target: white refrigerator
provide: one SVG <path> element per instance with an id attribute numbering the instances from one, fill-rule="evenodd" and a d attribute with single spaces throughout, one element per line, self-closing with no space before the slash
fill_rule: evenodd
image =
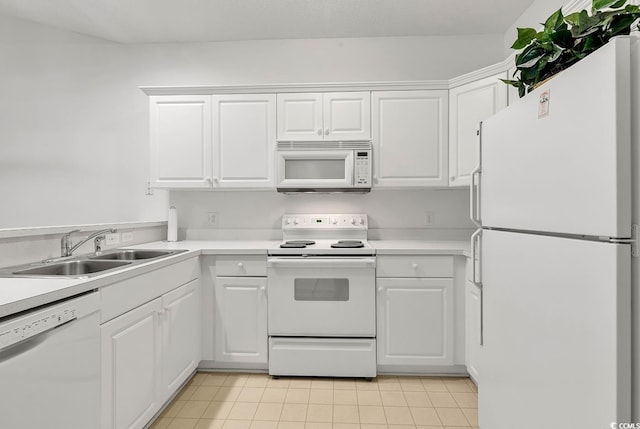
<path id="1" fill-rule="evenodd" d="M 632 263 L 637 264 L 633 242 L 632 195 L 637 193 L 633 156 L 637 156 L 637 135 L 632 130 L 632 121 L 640 121 L 631 89 L 637 92 L 639 41 L 629 37 L 619 37 L 481 124 L 479 165 L 472 177 L 471 216 L 479 227 L 472 239 L 473 280 L 481 292 L 481 347 L 479 353 L 479 422 L 481 429 L 562 429 L 573 427 L 584 429 L 607 429 L 614 423 L 631 422 Z"/>

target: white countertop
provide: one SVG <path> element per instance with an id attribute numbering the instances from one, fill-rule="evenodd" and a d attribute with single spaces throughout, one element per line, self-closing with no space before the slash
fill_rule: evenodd
<path id="1" fill-rule="evenodd" d="M 379 240 L 372 240 L 368 242 L 376 249 L 376 254 L 380 255 L 389 254 L 440 254 L 470 256 L 470 242 L 467 240 Z"/>
<path id="2" fill-rule="evenodd" d="M 117 271 L 82 279 L 4 278 L 0 278 L 0 318 L 92 290 L 96 290 L 103 286 L 142 274 L 184 260 L 201 255 L 266 254 L 268 249 L 278 244 L 281 240 L 250 240 L 224 241 L 190 240 L 175 242 L 154 242 L 131 246 L 123 246 L 123 248 L 166 249 L 184 249 L 189 251 L 157 260 L 138 264 Z M 453 240 L 374 240 L 370 242 L 379 254 L 444 254 L 469 256 L 469 242 Z"/>

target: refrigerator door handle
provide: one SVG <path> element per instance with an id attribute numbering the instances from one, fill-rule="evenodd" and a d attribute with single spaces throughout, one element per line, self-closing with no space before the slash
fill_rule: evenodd
<path id="1" fill-rule="evenodd" d="M 476 226 L 481 227 L 480 210 L 479 187 L 479 183 L 481 168 L 482 140 L 482 122 L 480 122 L 478 132 L 478 163 L 475 169 L 471 172 L 470 179 L 470 217 L 472 221 Z M 477 176 L 478 180 L 475 180 Z"/>
<path id="2" fill-rule="evenodd" d="M 471 252 L 472 274 L 471 282 L 478 288 L 479 302 L 479 325 L 480 330 L 479 335 L 479 344 L 483 346 L 483 289 L 481 265 L 481 259 L 482 229 L 478 229 L 471 237 Z M 479 274 L 479 281 L 478 279 Z"/>
<path id="3" fill-rule="evenodd" d="M 472 271 L 472 280 L 471 278 L 472 283 L 478 287 L 481 287 L 481 282 L 477 282 L 477 274 L 480 270 L 478 269 L 479 259 L 479 252 L 478 243 L 480 243 L 481 236 L 482 232 L 482 229 L 478 229 L 472 234 L 471 239 L 471 249 Z"/>

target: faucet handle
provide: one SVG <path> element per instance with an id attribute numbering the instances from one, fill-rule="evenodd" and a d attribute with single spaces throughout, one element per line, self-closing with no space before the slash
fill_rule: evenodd
<path id="1" fill-rule="evenodd" d="M 97 236 L 94 240 L 94 250 L 96 255 L 97 255 L 101 254 L 102 250 L 102 244 L 106 237 L 105 235 L 99 235 L 101 236 Z"/>
<path id="2" fill-rule="evenodd" d="M 61 256 L 64 257 L 70 256 L 71 250 L 70 252 L 71 246 L 71 234 L 81 231 L 78 229 L 76 229 L 71 231 L 64 234 L 63 235 L 61 239 Z"/>

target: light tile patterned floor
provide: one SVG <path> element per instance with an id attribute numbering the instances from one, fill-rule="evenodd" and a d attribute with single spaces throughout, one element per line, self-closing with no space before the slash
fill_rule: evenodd
<path id="1" fill-rule="evenodd" d="M 319 378 L 287 377 L 275 379 L 264 374 L 210 373 L 201 372 L 196 374 L 150 428 L 157 429 L 388 429 L 464 429 L 477 428 L 477 388 L 468 378 L 380 376 L 370 382 L 364 380 Z"/>

